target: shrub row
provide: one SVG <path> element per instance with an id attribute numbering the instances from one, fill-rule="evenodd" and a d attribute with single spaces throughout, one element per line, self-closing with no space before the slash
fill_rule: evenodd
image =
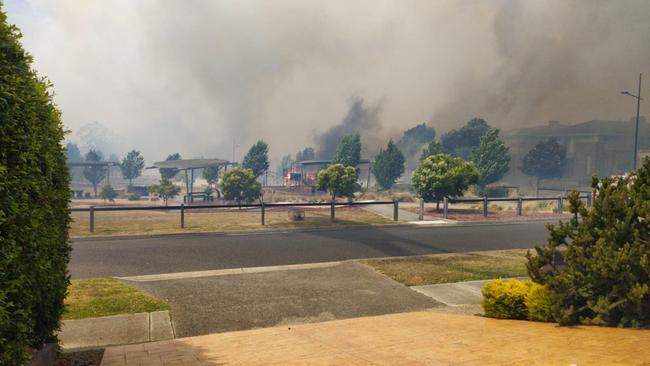
<path id="1" fill-rule="evenodd" d="M 18 30 L 7 23 L 6 14 L 0 9 L 0 96 L 0 365 L 22 365 L 26 360 L 29 347 L 38 347 L 56 339 L 54 333 L 58 328 L 69 278 L 67 269 L 70 247 L 68 241 L 69 211 L 68 207 L 69 189 L 69 174 L 61 141 L 64 135 L 59 112 L 53 103 L 48 84 L 31 69 L 31 57 L 20 47 Z"/>

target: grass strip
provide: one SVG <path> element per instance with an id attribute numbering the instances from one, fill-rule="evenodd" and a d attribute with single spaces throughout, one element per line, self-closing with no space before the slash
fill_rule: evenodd
<path id="1" fill-rule="evenodd" d="M 63 315 L 63 319 L 76 319 L 132 313 L 149 312 L 163 310 L 171 310 L 170 306 L 164 302 L 149 295 L 114 278 L 93 278 L 89 279 L 72 280 L 68 290 L 68 294 L 65 301 L 65 305 L 66 309 Z"/>
<path id="2" fill-rule="evenodd" d="M 360 262 L 371 267 L 396 281 L 408 286 L 413 286 L 435 284 L 509 277 L 526 276 L 527 272 L 525 265 L 526 261 L 525 255 L 527 250 L 521 249 L 507 250 L 459 253 L 405 257 L 361 260 Z"/>

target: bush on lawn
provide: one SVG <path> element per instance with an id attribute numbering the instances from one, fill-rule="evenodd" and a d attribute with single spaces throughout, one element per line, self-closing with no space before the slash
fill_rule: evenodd
<path id="1" fill-rule="evenodd" d="M 481 304 L 487 316 L 496 318 L 507 319 L 528 319 L 528 311 L 525 302 L 526 297 L 532 285 L 532 281 L 522 281 L 514 279 L 508 280 L 497 279 L 486 284 L 482 291 L 483 297 Z"/>
<path id="2" fill-rule="evenodd" d="M 529 319 L 539 321 L 553 321 L 552 306 L 552 298 L 550 292 L 546 286 L 535 283 L 533 283 L 528 292 L 524 300 L 527 310 Z"/>
<path id="3" fill-rule="evenodd" d="M 650 159 L 646 158 L 643 164 L 637 171 L 621 177 L 594 178 L 592 183 L 593 207 L 588 210 L 575 192 L 570 195 L 570 212 L 574 215 L 571 220 L 558 226 L 549 225 L 550 236 L 545 246 L 536 248 L 537 256 L 529 254 L 527 267 L 531 278 L 536 282 L 546 285 L 551 295 L 553 316 L 562 324 L 587 324 L 637 327 L 650 325 L 650 243 L 647 238 L 650 228 Z"/>
<path id="4" fill-rule="evenodd" d="M 70 218 L 68 206 L 69 192 L 69 174 L 62 142 L 64 135 L 59 111 L 53 103 L 49 82 L 39 77 L 31 67 L 32 59 L 19 44 L 20 34 L 16 27 L 8 24 L 6 14 L 0 10 L 0 111 L 0 365 L 23 365 L 28 356 L 28 349 L 56 339 L 54 332 L 58 329 L 68 282 L 67 264 L 69 257 L 68 229 Z"/>

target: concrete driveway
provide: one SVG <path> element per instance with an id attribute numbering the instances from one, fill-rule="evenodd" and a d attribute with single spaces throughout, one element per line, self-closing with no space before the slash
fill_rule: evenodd
<path id="1" fill-rule="evenodd" d="M 164 280 L 143 280 L 126 282 L 140 288 L 169 303 L 173 309 L 173 321 L 176 337 L 183 337 L 238 330 L 340 319 L 414 311 L 440 307 L 441 303 L 401 285 L 365 266 L 354 262 L 340 262 L 325 266 L 321 264 L 310 269 L 271 270 L 258 273 L 228 274 L 205 277 L 184 278 L 179 274 L 178 278 L 167 275 Z"/>

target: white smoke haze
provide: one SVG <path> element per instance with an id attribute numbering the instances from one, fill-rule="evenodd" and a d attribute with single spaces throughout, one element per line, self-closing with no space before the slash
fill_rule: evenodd
<path id="1" fill-rule="evenodd" d="M 554 119 L 569 123 L 598 118 L 629 119 L 633 112 L 632 99 L 619 96 L 619 90 L 632 89 L 640 72 L 650 73 L 650 0 L 591 0 L 395 1 L 369 0 L 293 1 L 137 0 L 6 0 L 4 10 L 24 34 L 23 44 L 35 58 L 35 68 L 55 84 L 56 98 L 73 141 L 84 126 L 96 121 L 121 138 L 115 149 L 120 155 L 133 148 L 142 150 L 148 163 L 178 151 L 185 157 L 232 157 L 233 138 L 237 141 L 237 160 L 258 138 L 269 142 L 272 159 L 312 145 L 318 152 L 322 137 L 345 118 L 355 98 L 360 98 L 373 115 L 373 122 L 358 125 L 368 154 L 392 137 L 398 139 L 403 130 L 425 121 L 436 129 L 438 136 L 478 115 L 500 128 L 530 126 Z"/>

